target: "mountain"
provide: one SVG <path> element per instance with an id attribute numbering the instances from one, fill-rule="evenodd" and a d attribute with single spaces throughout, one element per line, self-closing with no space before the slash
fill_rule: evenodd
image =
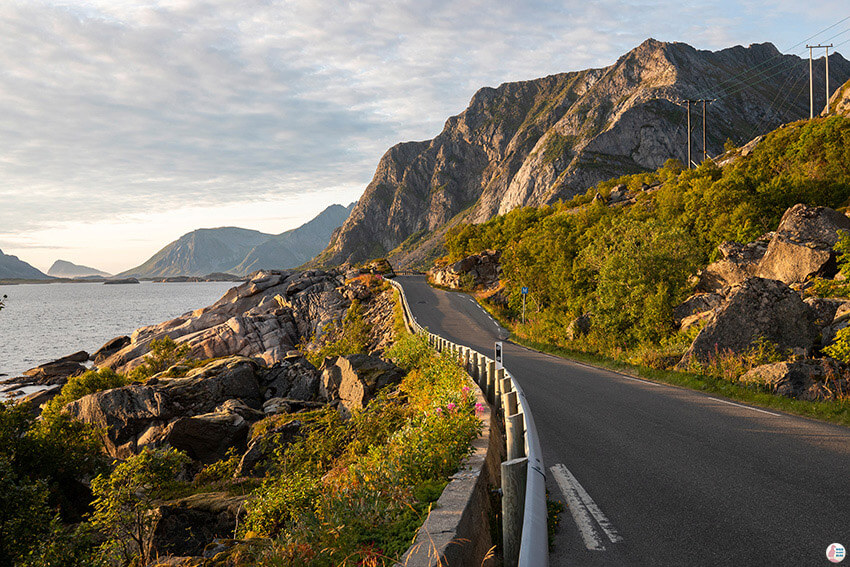
<path id="1" fill-rule="evenodd" d="M 793 55 L 781 55 L 772 44 L 755 44 L 746 48 L 739 46 L 715 52 L 698 50 L 684 43 L 666 43 L 649 39 L 608 67 L 560 74 L 478 90 L 465 112 L 448 119 L 442 132 L 433 140 L 401 143 L 389 149 L 379 162 L 375 175 L 348 219 L 315 264 L 331 265 L 388 255 L 399 267 L 420 264 L 439 253 L 446 228 L 458 222 L 480 222 L 518 207 L 547 204 L 579 194 L 600 181 L 630 173 L 653 171 L 671 157 L 687 163 L 686 99 L 717 98 L 707 109 L 707 150 L 712 156 L 721 153 L 727 138 L 739 144 L 786 122 L 808 116 L 808 101 L 802 88 L 794 99 L 789 85 L 804 85 L 809 63 Z M 830 83 L 838 86 L 850 77 L 850 64 L 837 53 L 830 58 Z M 698 162 L 702 145 L 701 106 L 691 106 L 693 159 Z M 823 64 L 815 66 L 815 84 L 823 84 Z M 815 101 L 816 108 L 826 105 L 822 92 Z"/>
<path id="2" fill-rule="evenodd" d="M 269 269 L 284 269 L 299 266 L 319 253 L 329 242 L 332 234 L 345 220 L 353 207 L 353 203 L 347 207 L 332 205 L 310 221 L 299 227 L 277 235 L 235 227 L 224 227 L 208 229 L 199 229 L 186 234 L 163 248 L 143 264 L 117 275 L 122 278 L 130 277 L 143 278 L 179 276 L 201 276 L 214 272 L 244 275 L 262 268 Z"/>
<path id="3" fill-rule="evenodd" d="M 47 275 L 15 256 L 3 254 L 0 250 L 0 279 L 51 279 Z"/>
<path id="4" fill-rule="evenodd" d="M 329 242 L 334 231 L 342 225 L 351 213 L 356 203 L 352 203 L 346 207 L 337 204 L 331 205 L 310 221 L 299 227 L 272 237 L 252 250 L 232 273 L 247 274 L 262 268 L 286 268 L 299 266 L 315 257 Z"/>
<path id="5" fill-rule="evenodd" d="M 76 264 L 62 260 L 57 260 L 46 273 L 50 276 L 64 278 L 77 278 L 95 276 L 110 277 L 111 274 L 86 266 Z"/>

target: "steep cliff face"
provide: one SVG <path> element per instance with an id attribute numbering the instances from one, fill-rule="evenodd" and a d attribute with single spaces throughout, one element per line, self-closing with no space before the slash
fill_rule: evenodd
<path id="1" fill-rule="evenodd" d="M 442 132 L 431 141 L 401 143 L 383 155 L 374 176 L 354 210 L 317 262 L 326 265 L 388 255 L 401 267 L 417 263 L 432 254 L 446 228 L 458 220 L 478 222 L 520 206 L 539 205 L 578 194 L 598 182 L 615 176 L 654 169 L 670 158 L 687 159 L 686 99 L 719 98 L 708 110 L 708 154 L 719 154 L 727 137 L 740 142 L 807 114 L 807 101 L 785 99 L 787 85 L 808 73 L 808 64 L 795 56 L 783 56 L 770 44 L 736 47 L 717 52 L 699 51 L 682 43 L 664 43 L 649 39 L 608 67 L 561 74 L 478 90 L 466 111 L 448 119 Z M 701 107 L 692 109 L 692 157 L 701 162 Z M 850 76 L 850 63 L 834 54 L 830 61 L 830 80 L 839 85 Z"/>

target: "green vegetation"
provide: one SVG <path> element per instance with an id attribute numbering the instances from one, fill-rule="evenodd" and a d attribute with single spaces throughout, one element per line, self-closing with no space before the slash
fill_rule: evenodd
<path id="1" fill-rule="evenodd" d="M 131 381 L 140 382 L 156 374 L 169 370 L 168 377 L 176 377 L 185 372 L 189 368 L 178 368 L 178 365 L 187 363 L 190 347 L 186 343 L 179 345 L 168 335 L 161 339 L 152 341 L 150 352 L 147 356 L 144 363 L 131 371 L 128 377 Z"/>
<path id="2" fill-rule="evenodd" d="M 488 306 L 513 331 L 515 339 L 661 370 L 676 364 L 698 331 L 676 332 L 671 310 L 693 292 L 692 274 L 716 258 L 718 244 L 727 240 L 749 242 L 776 228 L 784 211 L 796 203 L 827 206 L 841 210 L 850 203 L 850 120 L 839 116 L 791 124 L 766 136 L 751 154 L 721 169 L 709 161 L 690 171 L 671 159 L 660 170 L 608 180 L 569 202 L 544 207 L 518 209 L 479 225 L 463 224 L 452 228 L 446 235 L 447 262 L 488 249 L 502 249 L 503 291 L 508 303 Z M 767 344 L 755 344 L 755 351 L 733 361 L 729 356 L 692 369 L 697 373 L 733 381 L 756 360 L 773 360 Z M 610 207 L 592 200 L 596 193 L 607 195 L 612 187 L 621 183 L 637 194 L 637 203 L 628 207 Z M 573 337 L 566 330 L 575 317 L 590 313 L 592 324 L 588 335 Z M 830 288 L 834 295 L 848 295 L 850 285 L 823 281 L 814 287 Z M 526 324 L 519 323 L 523 286 L 529 286 Z M 850 251 L 850 236 L 844 234 L 836 250 Z M 642 185 L 661 185 L 651 192 L 640 192 Z M 850 275 L 850 265 L 844 262 L 841 269 Z M 837 405 L 836 414 L 846 411 Z"/>
<path id="3" fill-rule="evenodd" d="M 142 452 L 121 463 L 108 475 L 100 475 L 92 481 L 92 488 L 95 498 L 91 526 L 107 538 L 100 546 L 101 558 L 111 564 L 126 565 L 137 564 L 146 566 L 152 557 L 153 530 L 158 518 L 152 512 L 155 502 L 167 494 L 178 473 L 189 460 L 184 454 L 172 449 L 152 450 L 145 448 Z"/>
<path id="4" fill-rule="evenodd" d="M 306 358 L 317 368 L 321 366 L 325 358 L 351 354 L 365 353 L 368 345 L 369 335 L 369 329 L 363 318 L 363 309 L 360 303 L 354 300 L 340 323 L 333 322 L 328 325 L 319 339 L 311 341 L 315 346 L 304 349 Z"/>
<path id="5" fill-rule="evenodd" d="M 409 372 L 398 388 L 387 388 L 365 408 L 346 421 L 332 407 L 298 416 L 302 423 L 302 437 L 276 454 L 273 469 L 248 503 L 245 537 L 272 537 L 272 546 L 252 551 L 252 562 L 280 565 L 389 565 L 407 549 L 415 531 L 468 450 L 480 427 L 463 371 L 454 359 L 434 353 L 421 336 L 403 335 L 386 354 Z"/>
<path id="6" fill-rule="evenodd" d="M 68 404 L 89 394 L 126 385 L 130 382 L 126 377 L 115 372 L 109 368 L 103 368 L 95 371 L 90 370 L 78 376 L 69 377 L 67 382 L 62 388 L 58 395 L 45 404 L 41 414 L 44 421 L 51 422 L 60 418 L 61 410 Z"/>

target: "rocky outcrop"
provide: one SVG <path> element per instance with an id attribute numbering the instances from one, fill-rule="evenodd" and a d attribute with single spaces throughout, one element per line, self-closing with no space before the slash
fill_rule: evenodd
<path id="1" fill-rule="evenodd" d="M 442 266 L 436 266 L 428 272 L 429 280 L 436 285 L 454 289 L 475 289 L 480 287 L 487 288 L 498 286 L 501 269 L 500 261 L 501 257 L 501 251 L 495 250 L 487 250 L 478 254 L 472 255 L 453 263 Z"/>
<path id="2" fill-rule="evenodd" d="M 710 293 L 716 293 L 728 286 L 739 284 L 745 280 L 756 275 L 759 265 L 767 250 L 769 240 L 761 240 L 746 244 L 728 241 L 721 244 L 718 249 L 721 255 L 721 259 L 710 264 L 698 274 L 699 280 L 697 286 L 698 291 Z"/>
<path id="3" fill-rule="evenodd" d="M 256 360 L 243 357 L 230 357 L 194 370 L 183 378 L 163 379 L 154 378 L 143 384 L 125 386 L 88 395 L 66 406 L 65 411 L 76 418 L 104 429 L 104 441 L 106 452 L 116 458 L 125 458 L 136 453 L 144 446 L 161 446 L 175 439 L 182 449 L 205 461 L 213 455 L 204 437 L 192 438 L 207 425 L 208 432 L 222 435 L 241 427 L 238 413 L 225 410 L 216 412 L 217 406 L 235 398 L 256 411 L 262 409 L 264 378 L 263 367 Z M 231 435 L 232 439 L 238 439 L 238 432 Z"/>
<path id="4" fill-rule="evenodd" d="M 757 273 L 759 277 L 779 280 L 789 284 L 801 283 L 813 276 L 821 276 L 830 277 L 837 272 L 835 253 L 832 249 L 839 239 L 838 230 L 850 230 L 850 220 L 845 215 L 827 207 L 812 207 L 802 204 L 796 204 L 785 212 L 760 264 Z"/>
<path id="5" fill-rule="evenodd" d="M 590 314 L 584 314 L 572 320 L 565 330 L 565 337 L 569 340 L 575 340 L 588 334 L 591 328 L 592 321 Z"/>
<path id="6" fill-rule="evenodd" d="M 236 355 L 262 358 L 268 365 L 283 360 L 287 352 L 299 344 L 306 344 L 332 321 L 338 320 L 344 315 L 350 304 L 343 294 L 341 278 L 337 272 L 307 271 L 303 272 L 258 272 L 247 282 L 230 290 L 214 304 L 163 323 L 138 329 L 130 336 L 130 343 L 101 362 L 99 366 L 107 366 L 120 371 L 130 370 L 143 362 L 152 341 L 169 337 L 181 344 L 189 344 L 191 357 L 198 359 Z"/>
<path id="7" fill-rule="evenodd" d="M 119 336 L 109 341 L 91 355 L 91 358 L 95 365 L 101 365 L 101 363 L 125 347 L 130 344 L 131 340 L 129 336 Z"/>
<path id="8" fill-rule="evenodd" d="M 89 354 L 84 351 L 80 351 L 75 353 L 25 371 L 21 377 L 14 378 L 8 381 L 20 385 L 62 385 L 66 383 L 69 377 L 81 375 L 86 371 L 86 367 L 82 363 L 89 360 Z"/>
<path id="9" fill-rule="evenodd" d="M 674 308 L 673 315 L 676 326 L 682 328 L 687 327 L 685 320 L 693 320 L 692 317 L 712 312 L 723 304 L 725 297 L 718 293 L 698 293 L 689 297 L 681 304 Z"/>
<path id="10" fill-rule="evenodd" d="M 358 354 L 331 358 L 326 360 L 322 367 L 321 395 L 329 401 L 338 401 L 340 412 L 345 416 L 350 416 L 352 412 L 364 408 L 374 397 L 378 391 L 388 385 L 399 383 L 403 375 L 403 371 L 391 363 L 374 356 Z"/>
<path id="11" fill-rule="evenodd" d="M 716 356 L 729 353 L 738 354 L 745 352 L 760 338 L 767 339 L 782 348 L 804 353 L 812 349 L 820 334 L 815 324 L 816 315 L 811 308 L 804 303 L 800 297 L 783 282 L 753 277 L 730 289 L 727 302 L 722 306 L 701 331 L 683 357 L 680 366 L 686 366 L 692 360 L 705 362 Z"/>
<path id="12" fill-rule="evenodd" d="M 828 107 L 825 109 L 824 114 L 838 115 L 845 116 L 850 116 L 850 81 L 845 83 L 837 90 L 833 94 L 830 98 Z"/>
<path id="13" fill-rule="evenodd" d="M 772 104 L 787 82 L 807 70 L 807 63 L 794 56 L 782 56 L 773 45 L 763 44 L 731 48 L 716 52 L 700 51 L 682 43 L 666 43 L 649 39 L 607 68 L 566 73 L 479 90 L 462 113 L 448 119 L 442 132 L 431 141 L 402 143 L 388 150 L 381 159 L 374 176 L 354 210 L 316 262 L 333 265 L 387 255 L 401 269 L 425 261 L 438 253 L 447 226 L 459 222 L 480 222 L 522 206 L 537 206 L 582 193 L 598 182 L 630 173 L 656 169 L 671 157 L 686 163 L 686 146 L 677 132 L 686 112 L 679 102 L 716 89 L 732 77 L 779 58 L 783 60 L 780 72 L 761 83 L 758 89 L 750 89 L 711 105 L 713 129 L 707 141 L 709 154 L 721 154 L 727 137 L 743 143 L 756 127 L 768 130 L 805 115 L 807 108 L 802 100 L 782 108 Z M 830 61 L 831 80 L 838 84 L 850 78 L 850 64 L 837 54 Z"/>
<path id="14" fill-rule="evenodd" d="M 836 399 L 850 391 L 850 384 L 847 367 L 834 359 L 810 359 L 790 362 L 781 362 L 759 366 L 749 371 L 740 378 L 741 383 L 765 386 L 772 393 L 794 398 L 811 401 Z"/>

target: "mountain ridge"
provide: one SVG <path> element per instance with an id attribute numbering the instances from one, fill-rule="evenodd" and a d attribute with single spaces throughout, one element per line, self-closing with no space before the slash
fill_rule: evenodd
<path id="1" fill-rule="evenodd" d="M 15 256 L 4 254 L 0 249 L 0 279 L 51 279 L 50 277 L 31 265 Z"/>
<path id="2" fill-rule="evenodd" d="M 143 264 L 120 273 L 116 277 L 152 278 L 182 276 L 203 276 L 214 272 L 227 273 L 241 276 L 260 269 L 283 269 L 297 267 L 314 257 L 330 239 L 332 234 L 347 217 L 354 203 L 346 207 L 336 204 L 329 206 L 318 215 L 303 225 L 276 235 L 237 227 L 224 227 L 197 229 L 186 234 L 162 248 Z"/>
<path id="3" fill-rule="evenodd" d="M 71 262 L 59 259 L 55 261 L 46 274 L 51 277 L 68 278 L 75 278 L 95 276 L 104 277 L 111 277 L 111 274 L 91 267 L 75 264 Z"/>
<path id="4" fill-rule="evenodd" d="M 396 144 L 382 156 L 373 178 L 347 221 L 314 263 L 327 266 L 388 255 L 400 267 L 415 265 L 438 255 L 444 230 L 456 222 L 480 222 L 521 206 L 537 206 L 572 197 L 603 180 L 625 174 L 654 170 L 671 157 L 686 163 L 687 136 L 683 131 L 686 112 L 680 102 L 723 91 L 727 95 L 711 106 L 707 143 L 709 154 L 720 154 L 728 137 L 740 143 L 748 140 L 761 128 L 768 131 L 808 112 L 808 102 L 782 100 L 784 85 L 808 72 L 808 64 L 794 55 L 782 55 L 771 43 L 737 46 L 714 52 L 698 50 L 684 43 L 663 43 L 650 38 L 608 67 L 571 72 L 479 89 L 463 112 L 448 119 L 441 133 L 431 140 Z M 850 63 L 837 54 L 831 56 L 830 81 L 841 85 L 850 75 Z M 702 137 L 696 121 L 700 114 L 692 109 L 692 142 L 694 159 L 701 149 Z M 747 89 L 740 87 L 742 75 L 762 68 L 762 81 Z"/>

